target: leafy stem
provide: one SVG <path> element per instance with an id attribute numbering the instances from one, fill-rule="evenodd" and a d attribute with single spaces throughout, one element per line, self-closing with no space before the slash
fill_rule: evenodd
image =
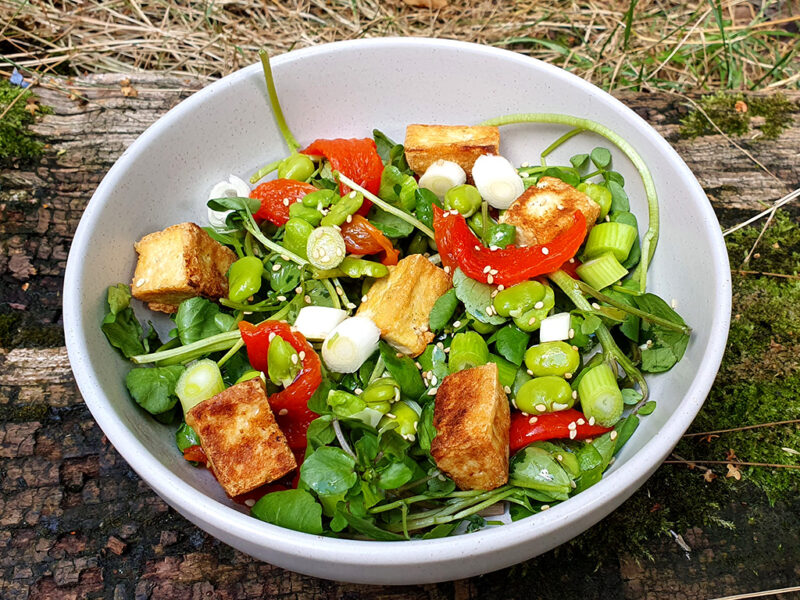
<path id="1" fill-rule="evenodd" d="M 430 238 L 434 239 L 434 232 L 419 220 L 402 210 L 393 206 L 367 190 L 340 172 L 334 172 L 334 176 L 342 183 L 355 190 L 361 193 L 374 204 L 385 211 L 394 215 L 418 229 Z"/>
<path id="2" fill-rule="evenodd" d="M 603 349 L 603 353 L 607 362 L 614 360 L 622 367 L 626 374 L 634 380 L 640 387 L 643 396 L 642 400 L 646 401 L 649 394 L 649 389 L 644 377 L 640 371 L 618 346 L 606 325 L 601 323 L 595 333 Z M 555 283 L 569 298 L 579 310 L 591 311 L 592 307 L 576 281 L 561 269 L 548 275 L 549 279 Z"/>
<path id="3" fill-rule="evenodd" d="M 178 359 L 178 362 L 186 362 L 217 351 L 228 350 L 236 344 L 241 338 L 240 331 L 236 330 L 218 334 L 177 348 L 160 351 L 148 354 L 132 356 L 130 360 L 136 364 L 143 364 Z"/>
<path id="4" fill-rule="evenodd" d="M 266 83 L 267 90 L 272 111 L 282 135 L 285 140 L 287 145 L 292 153 L 296 153 L 300 145 L 291 132 L 287 124 L 280 105 L 276 90 L 272 71 L 270 63 L 269 55 L 266 50 L 262 49 L 259 52 Z"/>
<path id="5" fill-rule="evenodd" d="M 646 288 L 647 271 L 655 251 L 659 235 L 659 209 L 656 189 L 652 174 L 640 154 L 620 135 L 604 125 L 591 120 L 573 116 L 553 113 L 523 113 L 498 117 L 484 121 L 479 125 L 490 126 L 502 126 L 521 123 L 551 123 L 565 125 L 593 132 L 604 137 L 617 146 L 632 162 L 642 178 L 647 200 L 649 225 L 641 243 L 642 253 L 641 261 L 632 275 L 634 280 L 638 280 L 640 291 L 644 292 Z"/>

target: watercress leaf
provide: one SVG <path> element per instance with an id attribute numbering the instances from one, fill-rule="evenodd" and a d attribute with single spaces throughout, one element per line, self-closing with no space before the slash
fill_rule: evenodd
<path id="1" fill-rule="evenodd" d="M 337 512 L 331 520 L 329 524 L 330 529 L 334 532 L 340 532 L 344 530 L 348 525 L 347 521 L 341 514 Z"/>
<path id="2" fill-rule="evenodd" d="M 620 186 L 624 187 L 625 183 L 624 177 L 618 172 L 609 170 L 604 172 L 603 175 L 605 182 L 613 181 L 620 185 Z"/>
<path id="3" fill-rule="evenodd" d="M 321 415 L 330 414 L 331 410 L 327 403 L 327 398 L 330 390 L 334 387 L 331 381 L 323 374 L 322 382 L 308 401 L 307 405 L 310 410 Z"/>
<path id="4" fill-rule="evenodd" d="M 273 266 L 268 269 L 270 284 L 270 288 L 277 294 L 286 294 L 296 288 L 300 284 L 302 277 L 302 267 L 288 260 L 284 260 L 279 256 L 275 255 L 270 261 L 270 265 L 279 265 L 280 268 L 276 271 Z"/>
<path id="5" fill-rule="evenodd" d="M 354 530 L 370 538 L 381 541 L 401 541 L 406 539 L 402 536 L 382 529 L 373 523 L 375 519 L 357 516 L 351 512 L 349 507 L 340 506 L 337 507 L 337 513 L 343 517 Z"/>
<path id="6" fill-rule="evenodd" d="M 413 360 L 407 356 L 402 355 L 397 357 L 398 352 L 385 342 L 381 341 L 379 346 L 381 355 L 388 371 L 397 382 L 403 395 L 415 400 L 425 393 L 426 389 L 419 370 L 416 367 Z"/>
<path id="7" fill-rule="evenodd" d="M 307 432 L 307 443 L 308 451 L 312 452 L 318 448 L 332 443 L 336 436 L 332 425 L 333 419 L 332 415 L 323 415 L 310 423 Z"/>
<path id="8" fill-rule="evenodd" d="M 574 155 L 570 158 L 570 162 L 575 169 L 583 169 L 586 165 L 589 158 L 589 154 L 584 153 Z"/>
<path id="9" fill-rule="evenodd" d="M 622 392 L 623 401 L 625 405 L 634 405 L 638 403 L 642 398 L 642 394 L 638 391 L 634 389 L 630 388 L 624 388 L 620 391 Z"/>
<path id="10" fill-rule="evenodd" d="M 514 244 L 516 240 L 516 227 L 513 225 L 505 223 L 500 223 L 490 227 L 489 232 L 489 245 L 501 248 L 505 248 L 509 245 Z"/>
<path id="11" fill-rule="evenodd" d="M 116 315 L 121 311 L 129 307 L 131 298 L 131 294 L 129 286 L 119 283 L 117 285 L 108 287 L 107 294 L 107 299 L 110 314 Z"/>
<path id="12" fill-rule="evenodd" d="M 424 188 L 418 188 L 415 192 L 416 205 L 415 214 L 420 221 L 430 228 L 433 228 L 433 205 L 443 208 L 442 203 L 434 193 Z"/>
<path id="13" fill-rule="evenodd" d="M 499 354 L 512 363 L 519 367 L 522 363 L 530 338 L 529 334 L 524 332 L 514 325 L 509 324 L 499 330 L 496 334 L 495 345 Z"/>
<path id="14" fill-rule="evenodd" d="M 460 301 L 464 304 L 468 312 L 481 322 L 493 325 L 498 325 L 504 323 L 505 319 L 498 315 L 488 315 L 486 312 L 486 307 L 492 305 L 492 294 L 494 288 L 484 283 L 473 280 L 463 273 L 460 268 L 457 268 L 453 276 L 453 283 L 456 295 Z"/>
<path id="15" fill-rule="evenodd" d="M 377 153 L 385 164 L 389 159 L 390 152 L 397 143 L 392 140 L 385 134 L 381 131 L 377 129 L 373 129 L 373 137 L 375 141 Z"/>
<path id="16" fill-rule="evenodd" d="M 639 331 L 640 327 L 640 320 L 637 316 L 629 314 L 625 314 L 624 319 L 620 325 L 620 331 L 629 339 L 635 342 L 638 342 Z M 635 306 L 632 296 L 609 289 L 606 289 L 604 293 L 613 299 L 630 306 Z"/>
<path id="17" fill-rule="evenodd" d="M 120 310 L 115 314 L 108 312 L 104 318 L 101 329 L 111 345 L 119 350 L 127 358 L 148 352 L 141 338 L 142 332 L 142 327 L 136 318 L 132 308 L 128 307 Z"/>
<path id="18" fill-rule="evenodd" d="M 378 153 L 384 163 L 396 167 L 405 173 L 412 174 L 413 172 L 409 167 L 405 158 L 405 153 L 403 145 L 392 140 L 379 130 L 375 129 L 372 134 L 375 140 Z"/>
<path id="19" fill-rule="evenodd" d="M 606 186 L 612 194 L 611 212 L 626 211 L 630 211 L 630 206 L 628 197 L 622 186 L 614 180 L 606 182 Z"/>
<path id="20" fill-rule="evenodd" d="M 467 525 L 464 533 L 469 533 L 481 530 L 486 526 L 486 520 L 479 515 L 473 514 L 460 522 L 468 524 Z"/>
<path id="21" fill-rule="evenodd" d="M 682 358 L 689 341 L 689 335 L 666 329 L 658 325 L 642 320 L 640 340 L 648 340 L 641 356 L 642 363 L 641 367 L 643 371 L 653 373 L 667 371 Z M 684 320 L 663 300 L 654 294 L 647 293 L 640 296 L 634 297 L 637 306 L 642 310 L 670 321 L 685 326 Z"/>
<path id="22" fill-rule="evenodd" d="M 200 441 L 199 437 L 192 427 L 183 422 L 176 432 L 175 436 L 178 449 L 182 452 L 192 446 L 200 445 Z"/>
<path id="23" fill-rule="evenodd" d="M 379 451 L 378 440 L 377 435 L 367 432 L 360 438 L 354 444 L 358 464 L 363 468 L 371 465 L 373 461 L 377 456 Z"/>
<path id="24" fill-rule="evenodd" d="M 615 431 L 617 432 L 616 445 L 614 453 L 617 454 L 633 434 L 638 427 L 640 421 L 637 415 L 632 414 L 627 417 L 616 424 Z"/>
<path id="25" fill-rule="evenodd" d="M 578 186 L 581 182 L 581 178 L 578 172 L 574 169 L 563 167 L 548 167 L 543 174 L 543 175 L 557 178 L 574 187 Z"/>
<path id="26" fill-rule="evenodd" d="M 640 261 L 641 255 L 641 247 L 638 234 L 632 246 L 627 258 L 621 263 L 628 270 L 632 269 Z M 632 226 L 638 230 L 638 223 L 634 214 L 627 211 L 618 211 L 610 215 L 610 220 L 613 222 L 618 222 Z"/>
<path id="27" fill-rule="evenodd" d="M 531 509 L 530 511 L 527 507 L 516 504 L 511 504 L 509 510 L 512 522 L 514 522 L 526 518 L 535 514 Z"/>
<path id="28" fill-rule="evenodd" d="M 431 331 L 437 332 L 443 329 L 453 316 L 458 305 L 458 299 L 454 290 L 452 288 L 438 298 L 431 310 L 429 317 L 429 326 Z"/>
<path id="29" fill-rule="evenodd" d="M 641 416 L 646 416 L 650 414 L 655 410 L 656 406 L 656 401 L 648 401 L 639 409 L 638 414 Z"/>
<path id="30" fill-rule="evenodd" d="M 422 535 L 422 539 L 437 539 L 449 536 L 454 530 L 458 525 L 459 523 L 455 522 L 453 523 L 447 523 L 438 525 L 426 533 Z"/>
<path id="31" fill-rule="evenodd" d="M 539 447 L 534 442 L 513 456 L 509 469 L 509 482 L 514 485 L 545 493 L 558 500 L 567 499 L 568 495 L 571 490 L 571 478 L 548 451 Z"/>
<path id="32" fill-rule="evenodd" d="M 609 150 L 605 148 L 601 147 L 595 147 L 591 152 L 590 156 L 592 161 L 596 167 L 600 169 L 604 169 L 610 165 L 611 161 L 611 154 Z"/>
<path id="33" fill-rule="evenodd" d="M 602 479 L 603 470 L 601 464 L 593 468 L 583 471 L 580 477 L 576 481 L 576 487 L 573 491 L 574 494 L 580 493 L 597 483 Z"/>
<path id="34" fill-rule="evenodd" d="M 224 245 L 235 246 L 241 243 L 240 239 L 235 234 L 229 233 L 222 233 L 217 231 L 211 227 L 203 227 L 202 229 L 214 240 Z"/>
<path id="35" fill-rule="evenodd" d="M 610 433 L 606 433 L 594 439 L 591 443 L 592 447 L 599 453 L 602 459 L 602 470 L 606 469 L 613 456 L 616 445 L 616 437 L 612 440 Z"/>
<path id="36" fill-rule="evenodd" d="M 414 226 L 406 221 L 395 215 L 373 206 L 367 219 L 388 238 L 399 238 L 409 236 L 414 230 Z"/>
<path id="37" fill-rule="evenodd" d="M 175 386 L 184 369 L 181 365 L 173 365 L 161 367 L 138 367 L 131 370 L 126 377 L 126 385 L 133 399 L 144 409 L 152 414 L 159 414 L 171 410 L 179 399 L 174 395 Z"/>
<path id="38" fill-rule="evenodd" d="M 437 432 L 433 424 L 435 402 L 429 402 L 423 406 L 421 414 L 417 424 L 417 435 L 420 448 L 426 452 L 430 453 L 431 443 L 436 436 Z"/>
<path id="39" fill-rule="evenodd" d="M 491 353 L 488 356 L 488 362 L 496 363 L 498 370 L 498 379 L 503 387 L 511 387 L 514 383 L 519 370 L 518 366 L 499 355 Z"/>
<path id="40" fill-rule="evenodd" d="M 209 200 L 207 206 L 213 210 L 218 211 L 227 211 L 229 210 L 246 212 L 249 208 L 250 213 L 255 214 L 260 208 L 260 201 L 256 199 L 244 197 L 224 197 Z"/>
<path id="41" fill-rule="evenodd" d="M 309 492 L 299 489 L 291 489 L 283 491 L 272 492 L 262 497 L 251 509 L 252 516 L 266 522 L 289 529 L 317 535 L 323 533 L 322 520 L 322 507 Z"/>
<path id="42" fill-rule="evenodd" d="M 603 321 L 595 315 L 589 314 L 584 316 L 584 318 L 580 328 L 581 333 L 588 336 L 592 334 L 599 328 Z"/>
<path id="43" fill-rule="evenodd" d="M 300 469 L 300 481 L 321 496 L 334 496 L 343 494 L 356 483 L 358 477 L 354 470 L 355 460 L 342 449 L 328 446 L 321 446 L 305 459 Z"/>
<path id="44" fill-rule="evenodd" d="M 182 301 L 174 318 L 179 338 L 184 345 L 227 331 L 227 328 L 223 329 L 220 325 L 225 325 L 227 321 L 217 319 L 221 309 L 215 304 L 205 298 L 195 297 Z"/>
<path id="45" fill-rule="evenodd" d="M 411 480 L 414 471 L 403 462 L 395 461 L 378 470 L 378 487 L 387 490 L 396 489 Z"/>
<path id="46" fill-rule="evenodd" d="M 440 381 L 449 374 L 447 360 L 447 356 L 443 349 L 436 345 L 430 344 L 425 350 L 417 359 L 421 366 L 423 371 L 429 371 L 433 372 L 434 376 Z"/>
<path id="47" fill-rule="evenodd" d="M 445 496 L 452 493 L 456 488 L 455 482 L 444 474 L 440 473 L 428 480 L 427 485 L 428 493 L 437 496 Z"/>

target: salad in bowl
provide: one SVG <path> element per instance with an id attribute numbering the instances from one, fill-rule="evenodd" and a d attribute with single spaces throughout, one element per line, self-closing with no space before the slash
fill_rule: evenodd
<path id="1" fill-rule="evenodd" d="M 692 332 L 671 303 L 648 291 L 648 272 L 659 238 L 659 213 L 654 181 L 642 157 L 616 132 L 582 117 L 546 113 L 512 114 L 474 124 L 408 123 L 402 143 L 375 129 L 370 138 L 321 138 L 299 144 L 283 117 L 266 54 L 261 57 L 273 112 L 287 146 L 286 155 L 248 177 L 243 172 L 208 184 L 208 198 L 198 199 L 196 220 L 169 224 L 135 242 L 136 265 L 130 282 L 108 282 L 106 314 L 100 326 L 109 343 L 131 363 L 124 382 L 133 402 L 175 432 L 175 452 L 198 468 L 208 468 L 229 497 L 248 509 L 252 517 L 291 530 L 334 537 L 388 541 L 441 538 L 516 521 L 546 510 L 595 485 L 645 417 L 656 409 L 645 374 L 666 372 L 682 359 Z M 552 163 L 550 155 L 567 141 L 585 131 L 600 135 L 628 157 L 642 179 L 649 212 L 646 230 L 630 209 L 625 178 L 616 170 L 608 147 L 588 145 L 565 164 Z M 564 124 L 569 130 L 528 162 L 514 164 L 501 154 L 503 132 L 526 123 Z M 132 298 L 173 321 L 166 337 L 135 315 Z"/>

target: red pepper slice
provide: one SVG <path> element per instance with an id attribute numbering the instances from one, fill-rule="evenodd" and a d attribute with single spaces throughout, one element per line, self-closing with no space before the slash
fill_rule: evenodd
<path id="1" fill-rule="evenodd" d="M 341 232 L 348 253 L 359 255 L 375 254 L 381 252 L 385 252 L 381 262 L 385 265 L 397 265 L 399 252 L 395 249 L 389 239 L 366 219 L 360 215 L 354 215 L 351 222 L 342 224 Z"/>
<path id="2" fill-rule="evenodd" d="M 378 193 L 384 165 L 377 151 L 375 141 L 369 138 L 359 139 L 318 139 L 300 153 L 315 156 L 324 156 L 330 163 L 332 168 L 340 172 L 375 195 Z M 358 214 L 365 215 L 371 206 L 371 202 L 366 198 Z M 340 194 L 344 195 L 350 191 L 346 185 L 340 183 Z"/>
<path id="3" fill-rule="evenodd" d="M 184 449 L 183 454 L 184 459 L 188 461 L 201 463 L 206 464 L 207 462 L 207 457 L 203 449 L 200 445 L 194 445 L 188 447 Z"/>
<path id="4" fill-rule="evenodd" d="M 536 416 L 534 423 L 530 421 L 534 418 L 530 415 L 526 416 L 516 410 L 512 415 L 509 435 L 510 441 L 510 451 L 512 455 L 522 448 L 535 441 L 545 441 L 555 439 L 576 439 L 580 440 L 597 437 L 613 429 L 594 425 L 588 425 L 586 418 L 582 413 L 574 409 L 569 409 Z M 570 438 L 571 430 L 568 426 L 575 422 L 576 437 Z M 583 420 L 585 424 L 579 424 L 578 420 Z"/>
<path id="5" fill-rule="evenodd" d="M 548 244 L 522 247 L 510 246 L 504 249 L 489 250 L 473 233 L 463 216 L 454 211 L 446 212 L 434 205 L 434 227 L 435 239 L 443 264 L 451 268 L 460 267 L 465 274 L 474 280 L 486 282 L 491 275 L 493 284 L 508 286 L 542 275 L 556 271 L 578 251 L 586 235 L 586 223 L 584 215 L 579 211 L 575 211 L 573 224 Z"/>
<path id="6" fill-rule="evenodd" d="M 276 179 L 262 183 L 251 191 L 250 198 L 257 199 L 261 202 L 261 206 L 254 216 L 257 221 L 267 220 L 278 226 L 284 225 L 290 219 L 289 206 L 293 203 L 301 199 L 306 195 L 317 190 L 313 185 L 299 181 L 287 179 Z"/>
<path id="7" fill-rule="evenodd" d="M 322 380 L 320 359 L 312 347 L 300 332 L 293 332 L 287 323 L 268 320 L 256 325 L 243 321 L 239 323 L 239 328 L 246 346 L 249 360 L 254 369 L 266 371 L 268 351 L 270 342 L 270 334 L 278 335 L 291 345 L 298 353 L 303 352 L 302 367 L 293 383 L 283 390 L 269 396 L 269 402 L 278 423 L 286 438 L 290 449 L 306 448 L 306 433 L 308 425 L 319 416 L 307 408 L 308 401 L 319 386 Z"/>
<path id="8" fill-rule="evenodd" d="M 574 279 L 579 280 L 576 269 L 583 263 L 576 258 L 568 260 L 559 268 L 562 270 Z"/>

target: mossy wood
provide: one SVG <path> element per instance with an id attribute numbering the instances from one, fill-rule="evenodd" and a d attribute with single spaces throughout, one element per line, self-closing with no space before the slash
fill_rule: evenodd
<path id="1" fill-rule="evenodd" d="M 316 580 L 255 561 L 225 546 L 184 521 L 140 481 L 102 435 L 79 396 L 63 346 L 60 293 L 69 243 L 92 191 L 125 147 L 160 115 L 201 86 L 199 80 L 152 74 L 131 76 L 95 75 L 70 81 L 52 80 L 33 91 L 53 113 L 35 117 L 20 153 L 4 157 L 0 172 L 0 543 L 0 597 L 7 598 L 226 598 L 375 597 L 376 588 Z M 384 589 L 381 598 L 666 598 L 706 598 L 798 585 L 800 557 L 800 470 L 705 466 L 699 460 L 800 464 L 800 430 L 793 424 L 718 435 L 685 438 L 675 453 L 698 462 L 694 468 L 665 464 L 627 503 L 596 527 L 555 551 L 499 573 L 447 584 Z M 698 432 L 800 418 L 800 313 L 800 231 L 796 202 L 774 221 L 747 264 L 743 264 L 763 223 L 730 236 L 729 248 L 734 274 L 734 315 L 728 352 L 715 386 L 691 431 Z M 748 135 L 734 138 L 775 175 L 766 172 L 721 136 L 703 131 L 691 140 L 680 133 L 692 107 L 679 97 L 660 93 L 619 96 L 674 144 L 703 185 L 724 227 L 744 219 L 800 185 L 800 129 L 796 104 L 789 114 L 788 126 L 775 140 L 749 140 L 764 121 L 750 119 Z M 24 154 L 31 148 L 41 149 L 41 159 Z"/>

